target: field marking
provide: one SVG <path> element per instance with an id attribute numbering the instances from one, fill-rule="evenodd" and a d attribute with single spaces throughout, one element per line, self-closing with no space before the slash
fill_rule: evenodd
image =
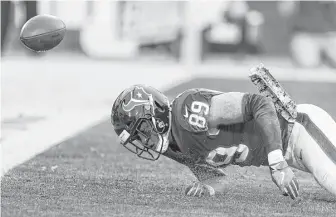
<path id="1" fill-rule="evenodd" d="M 147 84 L 163 90 L 184 81 L 192 77 L 179 67 L 167 65 L 151 65 L 127 64 L 123 63 L 92 61 L 46 60 L 42 61 L 38 60 L 19 61 L 6 60 L 1 64 L 2 74 L 2 122 L 10 119 L 15 120 L 22 116 L 44 117 L 38 122 L 22 123 L 22 128 L 4 124 L 2 128 L 1 149 L 1 177 L 12 168 L 30 159 L 40 153 L 98 123 L 109 118 L 112 103 L 121 90 L 130 85 L 141 83 Z"/>
<path id="2" fill-rule="evenodd" d="M 103 109 L 99 110 L 77 113 L 79 112 L 55 115 L 39 123 L 32 125 L 25 131 L 18 131 L 13 135 L 7 137 L 4 141 L 5 145 L 2 145 L 2 162 L 1 177 L 11 169 L 53 146 L 65 140 L 98 123 L 106 118 L 106 110 Z"/>

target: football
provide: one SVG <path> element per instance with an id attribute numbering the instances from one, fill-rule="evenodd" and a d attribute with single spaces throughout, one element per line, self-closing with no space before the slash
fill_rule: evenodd
<path id="1" fill-rule="evenodd" d="M 23 26 L 20 33 L 20 40 L 27 48 L 36 52 L 41 52 L 50 50 L 60 44 L 64 37 L 66 32 L 66 25 L 62 20 L 57 17 L 50 15 L 37 15 L 26 22 Z"/>

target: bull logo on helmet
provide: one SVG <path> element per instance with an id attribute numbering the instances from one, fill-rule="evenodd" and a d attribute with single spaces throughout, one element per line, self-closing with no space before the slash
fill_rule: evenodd
<path id="1" fill-rule="evenodd" d="M 135 108 L 136 106 L 143 105 L 150 107 L 152 98 L 152 95 L 145 92 L 145 91 L 142 87 L 138 87 L 136 86 L 131 92 L 131 98 L 127 104 L 125 104 L 125 101 L 122 105 L 123 109 L 127 112 L 129 112 Z"/>

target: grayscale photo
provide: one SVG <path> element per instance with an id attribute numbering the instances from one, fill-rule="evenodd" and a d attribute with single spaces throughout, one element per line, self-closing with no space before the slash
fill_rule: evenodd
<path id="1" fill-rule="evenodd" d="M 117 216 L 134 217 L 269 217 L 336 217 L 336 1 L 315 1 L 171 0 L 69 0 L 1 1 L 1 174 L 1 217 L 59 217 L 113 217 Z"/>

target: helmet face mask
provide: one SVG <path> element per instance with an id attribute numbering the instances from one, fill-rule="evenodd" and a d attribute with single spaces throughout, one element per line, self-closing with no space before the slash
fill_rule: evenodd
<path id="1" fill-rule="evenodd" d="M 139 157 L 150 160 L 157 160 L 160 156 L 163 153 L 167 150 L 169 141 L 168 142 L 168 137 L 170 130 L 170 126 L 171 114 L 168 99 L 161 93 L 153 88 L 144 86 L 133 86 L 120 94 L 114 104 L 112 110 L 111 121 L 117 134 L 119 135 L 120 143 L 131 152 L 136 154 Z"/>
<path id="2" fill-rule="evenodd" d="M 132 132 L 132 134 L 129 134 L 129 139 L 122 141 L 121 140 L 121 144 L 130 151 L 134 153 L 139 157 L 150 160 L 157 160 L 164 151 L 162 143 L 163 143 L 163 135 L 160 135 L 153 127 L 152 121 L 148 119 L 140 119 L 134 128 L 136 128 Z M 126 129 L 120 134 L 119 138 L 127 138 L 127 133 Z"/>

